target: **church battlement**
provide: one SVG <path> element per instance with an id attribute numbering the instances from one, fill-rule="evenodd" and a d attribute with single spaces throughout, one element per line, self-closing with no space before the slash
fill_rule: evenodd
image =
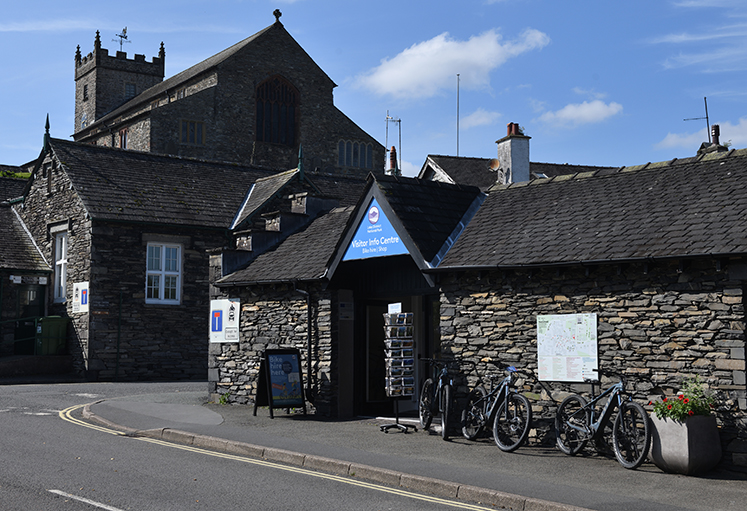
<path id="1" fill-rule="evenodd" d="M 149 63 L 143 54 L 135 54 L 133 59 L 127 59 L 127 52 L 117 51 L 114 56 L 109 56 L 109 50 L 101 47 L 100 34 L 97 30 L 94 45 L 94 51 L 83 56 L 78 45 L 75 55 L 75 76 L 76 80 L 89 72 L 95 67 L 101 67 L 112 70 L 160 77 L 162 80 L 165 72 L 165 50 L 162 42 L 158 57 L 153 57 Z"/>

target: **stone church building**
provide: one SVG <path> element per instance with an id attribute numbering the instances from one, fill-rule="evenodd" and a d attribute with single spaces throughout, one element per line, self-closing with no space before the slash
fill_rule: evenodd
<path id="1" fill-rule="evenodd" d="M 382 168 L 385 156 L 384 147 L 335 107 L 333 99 L 334 82 L 312 59 L 284 28 L 277 10 L 276 22 L 266 28 L 190 68 L 164 80 L 165 50 L 163 42 L 157 56 L 148 62 L 142 54 L 128 60 L 126 52 L 117 51 L 113 56 L 102 45 L 97 31 L 92 53 L 83 56 L 79 46 L 75 56 L 75 116 L 74 141 L 184 157 L 233 162 L 274 169 L 288 169 L 297 167 L 299 146 L 303 147 L 304 165 L 309 171 L 365 176 Z"/>

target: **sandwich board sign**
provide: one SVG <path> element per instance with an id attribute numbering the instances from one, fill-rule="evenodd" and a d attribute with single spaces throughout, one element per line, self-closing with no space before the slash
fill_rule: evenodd
<path id="1" fill-rule="evenodd" d="M 256 416 L 257 406 L 268 406 L 270 411 L 270 417 L 274 419 L 273 408 L 282 408 L 302 407 L 305 416 L 306 410 L 303 388 L 303 378 L 301 370 L 301 358 L 299 350 L 294 348 L 283 349 L 265 350 L 260 366 L 260 371 L 258 381 L 258 387 L 254 407 L 254 415 Z"/>
<path id="2" fill-rule="evenodd" d="M 219 299 L 217 300 L 211 300 L 209 324 L 210 340 L 211 343 L 230 343 L 239 341 L 240 299 Z"/>

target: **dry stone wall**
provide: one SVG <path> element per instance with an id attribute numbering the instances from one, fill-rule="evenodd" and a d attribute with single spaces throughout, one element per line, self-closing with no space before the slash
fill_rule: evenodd
<path id="1" fill-rule="evenodd" d="M 477 362 L 477 368 L 464 363 L 460 392 L 462 396 L 478 382 L 478 376 L 498 370 L 480 360 L 488 358 L 498 361 L 500 366 L 513 365 L 537 375 L 537 346 L 536 319 L 539 314 L 596 313 L 598 318 L 599 368 L 622 372 L 628 380 L 628 390 L 636 400 L 645 405 L 659 395 L 676 393 L 686 378 L 698 374 L 719 396 L 718 416 L 725 453 L 725 462 L 747 468 L 747 429 L 745 379 L 745 352 L 743 286 L 740 280 L 731 280 L 728 268 L 723 272 L 716 260 L 648 264 L 613 265 L 585 268 L 455 274 L 441 279 L 441 349 L 445 356 Z M 570 385 L 526 379 L 519 383 L 532 402 L 539 429 L 534 432 L 536 441 L 555 441 L 549 426 L 560 401 L 570 392 L 588 392 L 589 384 Z"/>
<path id="2" fill-rule="evenodd" d="M 333 353 L 331 314 L 332 295 L 317 288 L 311 289 L 312 382 L 308 382 L 308 326 L 307 317 L 308 309 L 306 297 L 291 285 L 280 285 L 250 288 L 242 288 L 238 296 L 230 293 L 218 297 L 227 298 L 239 298 L 241 302 L 240 329 L 240 341 L 236 343 L 211 343 L 209 348 L 208 367 L 209 391 L 213 400 L 239 404 L 254 404 L 256 395 L 261 357 L 265 349 L 296 348 L 300 351 L 302 360 L 301 365 L 305 387 L 311 387 L 312 395 L 307 397 L 316 413 L 327 415 L 332 414 L 336 404 L 336 379 L 332 371 Z"/>

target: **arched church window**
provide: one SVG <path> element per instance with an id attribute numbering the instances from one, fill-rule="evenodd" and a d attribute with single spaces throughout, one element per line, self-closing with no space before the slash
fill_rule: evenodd
<path id="1" fill-rule="evenodd" d="M 268 79 L 260 84 L 256 90 L 256 141 L 273 143 L 293 146 L 295 143 L 299 93 L 291 84 L 281 77 L 276 76 Z"/>

